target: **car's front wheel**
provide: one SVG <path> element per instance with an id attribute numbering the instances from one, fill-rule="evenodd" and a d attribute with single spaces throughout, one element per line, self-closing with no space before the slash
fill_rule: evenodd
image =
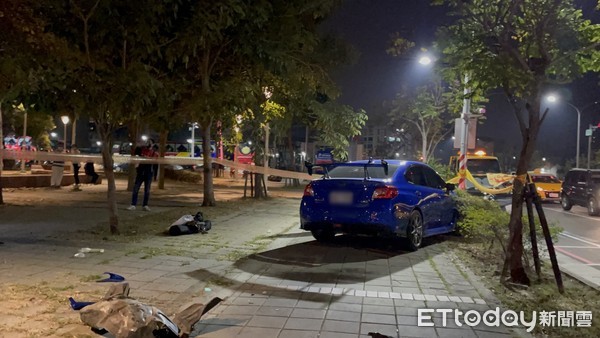
<path id="1" fill-rule="evenodd" d="M 569 200 L 567 196 L 563 194 L 561 197 L 561 205 L 563 209 L 563 210 L 567 211 L 571 210 L 572 206 L 572 204 Z"/>
<path id="2" fill-rule="evenodd" d="M 412 251 L 417 251 L 420 246 L 421 246 L 423 238 L 423 220 L 420 212 L 416 210 L 410 214 L 409 222 L 407 229 L 407 234 L 408 248 Z"/>
<path id="3" fill-rule="evenodd" d="M 598 209 L 598 205 L 597 201 L 594 197 L 590 197 L 588 201 L 588 214 L 591 216 L 596 216 L 600 214 L 600 212 Z"/>
<path id="4" fill-rule="evenodd" d="M 332 241 L 335 236 L 335 232 L 333 230 L 329 229 L 312 229 L 311 232 L 313 236 L 317 241 L 322 242 L 328 242 Z"/>

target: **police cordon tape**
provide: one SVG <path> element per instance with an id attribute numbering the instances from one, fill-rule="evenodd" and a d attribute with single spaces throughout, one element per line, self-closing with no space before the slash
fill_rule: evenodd
<path id="1" fill-rule="evenodd" d="M 512 184 L 507 187 L 499 188 L 487 187 L 479 183 L 472 175 L 468 169 L 465 172 L 464 176 L 467 180 L 473 184 L 476 189 L 482 192 L 493 195 L 510 193 L 513 189 Z M 459 175 L 447 181 L 449 183 L 457 184 L 459 182 L 461 175 Z M 513 177 L 515 176 L 509 175 L 507 175 Z"/>
<path id="2" fill-rule="evenodd" d="M 4 159 L 23 160 L 77 162 L 92 162 L 102 164 L 103 160 L 101 155 L 77 154 L 79 155 L 61 153 L 34 151 L 24 151 L 0 150 Z M 260 174 L 278 176 L 285 178 L 304 180 L 313 180 L 317 176 L 311 176 L 305 173 L 264 167 L 215 158 L 211 158 L 211 162 L 225 166 Z M 115 163 L 124 163 L 137 164 L 141 163 L 156 164 L 189 165 L 194 165 L 203 164 L 203 158 L 198 158 L 174 156 L 160 158 L 158 157 L 154 158 L 134 157 L 126 155 L 113 154 L 113 159 Z"/>

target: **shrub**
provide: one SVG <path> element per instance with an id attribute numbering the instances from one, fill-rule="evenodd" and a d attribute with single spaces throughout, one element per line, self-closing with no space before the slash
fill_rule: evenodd
<path id="1" fill-rule="evenodd" d="M 491 257 L 503 257 L 506 253 L 506 245 L 509 235 L 509 231 L 508 226 L 510 219 L 509 213 L 503 210 L 496 202 L 485 199 L 481 196 L 475 196 L 460 190 L 456 194 L 455 199 L 460 215 L 458 226 L 460 232 L 468 242 L 474 243 L 487 246 L 485 250 Z M 529 266 L 532 261 L 528 258 L 531 257 L 531 243 L 529 233 L 529 224 L 525 206 L 523 206 L 524 210 L 524 215 L 522 219 L 523 225 L 523 239 L 525 250 L 524 256 L 526 265 Z M 541 256 L 546 249 L 546 245 L 537 213 L 534 217 L 538 246 Z M 549 224 L 549 230 L 554 243 L 557 241 L 558 234 L 563 230 L 553 224 Z"/>
<path id="2" fill-rule="evenodd" d="M 485 199 L 480 196 L 475 196 L 460 190 L 458 190 L 455 198 L 460 215 L 458 226 L 462 235 L 469 240 L 477 242 L 489 242 L 492 246 L 496 240 L 502 245 L 507 241 L 508 235 L 509 214 L 502 210 L 496 202 Z"/>

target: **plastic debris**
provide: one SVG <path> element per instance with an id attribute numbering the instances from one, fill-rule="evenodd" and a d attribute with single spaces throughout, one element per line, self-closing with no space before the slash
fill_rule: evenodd
<path id="1" fill-rule="evenodd" d="M 75 254 L 74 257 L 79 258 L 84 258 L 86 257 L 84 253 L 80 252 L 79 252 Z"/>
<path id="2" fill-rule="evenodd" d="M 209 220 L 205 220 L 203 214 L 199 211 L 195 216 L 189 215 L 185 215 L 181 217 L 176 221 L 171 224 L 167 231 L 171 236 L 177 236 L 182 235 L 199 233 L 206 234 L 212 227 L 212 222 Z"/>
<path id="3" fill-rule="evenodd" d="M 206 292 L 210 292 L 213 290 L 211 288 L 207 287 L 205 287 L 204 290 Z"/>
<path id="4" fill-rule="evenodd" d="M 122 276 L 118 274 L 109 272 L 104 272 L 104 274 L 108 274 L 110 276 L 107 278 L 96 281 L 98 282 L 121 282 L 125 280 L 126 279 Z"/>
<path id="5" fill-rule="evenodd" d="M 128 283 L 113 284 L 103 299 L 96 303 L 86 306 L 80 312 L 80 317 L 83 323 L 87 325 L 95 332 L 122 338 L 147 338 L 151 337 L 170 338 L 188 338 L 194 326 L 205 313 L 220 303 L 223 299 L 216 297 L 210 300 L 206 305 L 199 303 L 192 303 L 184 304 L 171 320 L 159 309 L 153 306 L 142 303 L 129 297 L 129 288 Z"/>
<path id="6" fill-rule="evenodd" d="M 85 247 L 80 249 L 79 252 L 84 253 L 104 253 L 104 249 L 96 249 Z"/>
<path id="7" fill-rule="evenodd" d="M 75 298 L 69 297 L 69 299 L 70 305 L 72 309 L 77 311 L 89 305 L 94 304 L 94 302 L 78 302 L 73 299 Z"/>

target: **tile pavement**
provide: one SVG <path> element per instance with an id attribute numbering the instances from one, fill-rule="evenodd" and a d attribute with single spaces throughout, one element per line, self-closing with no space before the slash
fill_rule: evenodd
<path id="1" fill-rule="evenodd" d="M 434 315 L 435 327 L 417 327 L 417 308 L 452 308 L 486 310 L 500 305 L 492 293 L 485 289 L 473 274 L 455 261 L 441 244 L 433 244 L 413 253 L 404 252 L 393 243 L 383 244 L 371 239 L 338 237 L 333 244 L 317 243 L 305 232 L 298 229 L 297 211 L 298 201 L 281 199 L 258 203 L 252 208 L 239 208 L 214 220 L 215 225 L 207 237 L 185 236 L 178 238 L 158 237 L 149 242 L 130 244 L 126 249 L 119 243 L 102 242 L 105 254 L 89 254 L 85 259 L 71 258 L 76 249 L 90 243 L 55 242 L 46 238 L 30 241 L 6 239 L 0 259 L 0 284 L 45 282 L 59 285 L 65 274 L 76 276 L 98 275 L 102 271 L 113 271 L 126 275 L 131 287 L 131 295 L 169 312 L 192 297 L 206 299 L 217 295 L 225 298 L 224 302 L 207 314 L 194 330 L 193 336 L 210 337 L 365 337 L 374 332 L 393 337 L 504 337 L 521 336 L 522 332 L 507 328 L 459 327 L 451 319 L 443 328 L 440 315 Z M 173 243 L 189 249 L 191 256 L 146 255 L 132 252 L 132 248 L 171 247 Z M 258 238 L 266 236 L 273 241 L 257 253 L 252 247 Z M 232 262 L 222 257 L 241 252 L 241 258 Z M 205 247 L 197 244 L 206 238 L 212 239 Z"/>

